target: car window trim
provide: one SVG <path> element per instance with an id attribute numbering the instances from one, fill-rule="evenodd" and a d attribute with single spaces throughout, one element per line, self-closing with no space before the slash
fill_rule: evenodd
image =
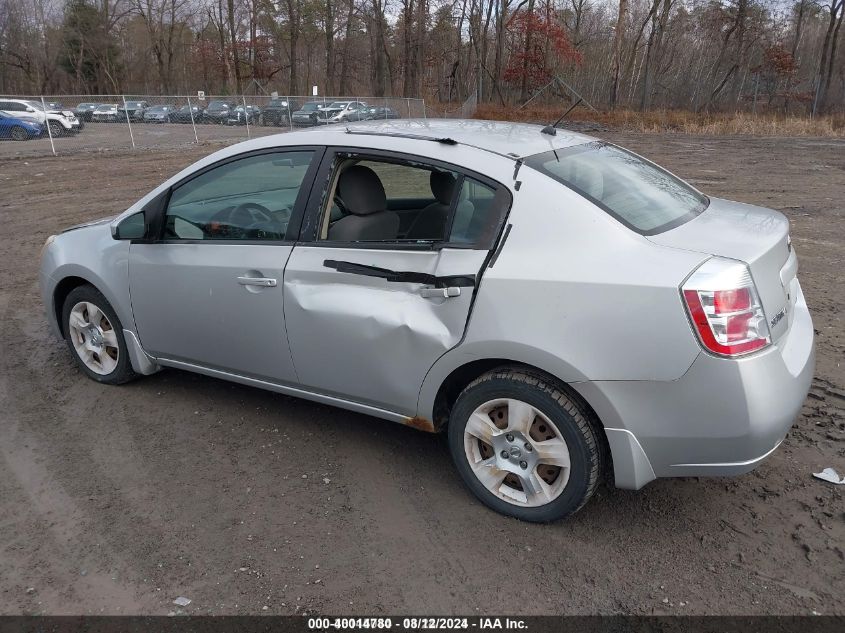
<path id="1" fill-rule="evenodd" d="M 326 147 L 319 170 L 312 184 L 312 190 L 305 209 L 298 240 L 299 244 L 327 248 L 350 248 L 396 250 L 432 250 L 451 249 L 492 251 L 498 242 L 513 205 L 513 195 L 509 187 L 498 181 L 460 165 L 424 156 L 382 149 L 365 147 L 333 145 Z M 323 198 L 328 191 L 337 158 L 345 154 L 360 160 L 372 159 L 407 164 L 417 163 L 458 173 L 461 186 L 467 177 L 477 181 L 493 190 L 494 198 L 506 195 L 505 208 L 498 220 L 499 224 L 489 239 L 489 244 L 481 240 L 470 243 L 453 242 L 446 240 L 421 240 L 417 242 L 391 241 L 357 241 L 347 242 L 320 240 L 317 234 L 325 204 Z M 456 182 L 446 226 L 451 230 L 460 196 L 460 190 Z"/>
<path id="2" fill-rule="evenodd" d="M 153 237 L 131 240 L 131 243 L 158 244 L 229 244 L 252 245 L 276 245 L 293 244 L 297 241 L 295 237 L 286 237 L 298 235 L 301 227 L 302 220 L 315 178 L 326 150 L 325 146 L 299 145 L 295 146 L 279 146 L 254 150 L 227 157 L 206 166 L 188 175 L 162 192 L 144 207 L 145 217 Z M 312 160 L 304 176 L 292 210 L 285 239 L 279 240 L 219 240 L 163 238 L 166 214 L 172 194 L 178 188 L 214 169 L 239 160 L 263 155 L 294 152 L 309 151 L 313 152 Z M 146 218 L 149 209 L 150 217 Z"/>

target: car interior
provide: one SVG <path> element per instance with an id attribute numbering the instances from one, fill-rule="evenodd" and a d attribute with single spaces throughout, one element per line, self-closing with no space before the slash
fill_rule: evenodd
<path id="1" fill-rule="evenodd" d="M 493 189 L 459 173 L 424 165 L 368 159 L 349 158 L 338 160 L 328 198 L 331 202 L 328 213 L 324 213 L 320 234 L 320 240 L 347 242 L 374 241 L 424 242 L 445 241 L 469 243 L 473 241 L 494 197 Z M 450 211 L 457 192 L 458 198 L 455 214 L 449 234 Z"/>
<path id="2" fill-rule="evenodd" d="M 334 170 L 328 198 L 331 202 L 320 226 L 319 240 L 338 242 L 427 242 L 474 243 L 486 228 L 488 213 L 496 194 L 493 189 L 463 174 L 418 163 L 345 157 L 339 159 Z M 312 156 L 311 151 L 264 154 L 232 161 L 204 173 L 175 188 L 169 200 L 164 229 L 164 239 L 217 240 L 284 240 L 293 208 Z M 450 212 L 455 203 L 454 218 Z"/>

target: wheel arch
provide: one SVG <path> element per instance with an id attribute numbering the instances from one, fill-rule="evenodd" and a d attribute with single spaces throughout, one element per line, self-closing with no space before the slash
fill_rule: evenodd
<path id="1" fill-rule="evenodd" d="M 557 387 L 579 406 L 592 426 L 601 443 L 601 449 L 605 454 L 606 476 L 609 481 L 613 481 L 614 475 L 613 455 L 605 427 L 595 409 L 585 397 L 564 380 L 544 368 L 523 361 L 502 357 L 474 359 L 456 367 L 442 380 L 435 394 L 431 409 L 434 426 L 437 432 L 446 431 L 450 412 L 460 394 L 466 386 L 484 374 L 497 369 L 508 368 L 534 376 Z"/>
<path id="2" fill-rule="evenodd" d="M 63 278 L 58 282 L 53 290 L 52 297 L 52 312 L 56 319 L 59 332 L 63 337 L 66 333 L 62 317 L 62 310 L 67 296 L 76 288 L 85 285 L 90 285 L 96 288 L 97 286 L 81 276 L 70 275 Z"/>

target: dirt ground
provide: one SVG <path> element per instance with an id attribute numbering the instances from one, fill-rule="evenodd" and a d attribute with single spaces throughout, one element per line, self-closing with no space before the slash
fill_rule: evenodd
<path id="1" fill-rule="evenodd" d="M 148 151 L 0 161 L 0 241 L 0 613 L 93 614 L 389 613 L 632 614 L 845 614 L 845 489 L 811 477 L 827 465 L 845 471 L 845 142 L 830 140 L 604 134 L 688 178 L 707 193 L 781 209 L 789 216 L 803 285 L 817 331 L 818 373 L 800 418 L 780 449 L 753 473 L 734 479 L 659 480 L 636 492 L 602 489 L 574 519 L 550 525 L 524 524 L 486 510 L 466 492 L 451 465 L 444 440 L 406 427 L 259 390 L 170 369 L 123 387 L 106 387 L 86 379 L 75 367 L 64 344 L 49 335 L 37 289 L 38 252 L 47 236 L 69 225 L 119 211 L 168 176 L 213 149 L 207 146 L 163 153 Z M 171 602 L 180 595 L 193 601 L 182 610 Z"/>

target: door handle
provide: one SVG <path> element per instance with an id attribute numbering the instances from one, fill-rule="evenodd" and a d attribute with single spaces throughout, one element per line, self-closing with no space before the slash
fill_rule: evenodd
<path id="1" fill-rule="evenodd" d="M 420 291 L 420 295 L 424 298 L 453 298 L 461 295 L 461 287 L 446 287 L 444 288 L 424 288 Z"/>
<path id="2" fill-rule="evenodd" d="M 250 286 L 271 287 L 277 287 L 277 280 L 272 278 L 245 277 L 244 276 L 236 278 L 240 285 Z"/>

